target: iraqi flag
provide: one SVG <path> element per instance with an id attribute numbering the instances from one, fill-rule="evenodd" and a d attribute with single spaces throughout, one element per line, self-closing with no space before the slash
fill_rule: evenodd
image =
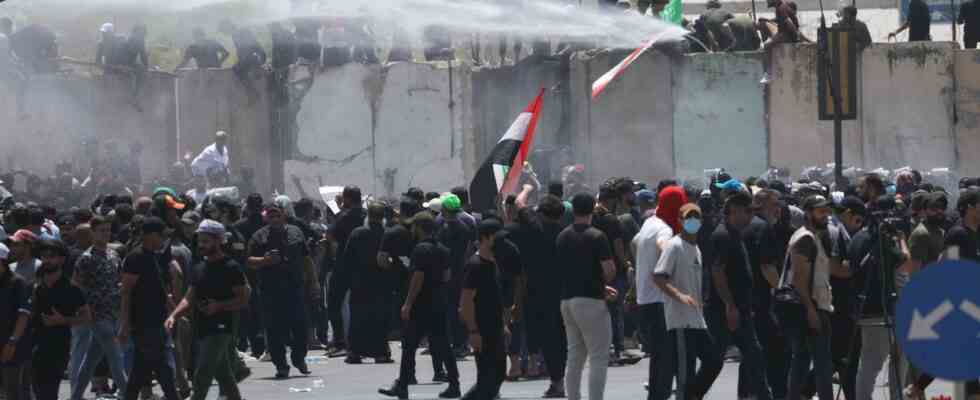
<path id="1" fill-rule="evenodd" d="M 535 130 L 541 109 L 544 91 L 542 87 L 537 96 L 517 118 L 495 146 L 486 160 L 477 171 L 470 185 L 470 196 L 474 207 L 480 211 L 496 208 L 497 199 L 515 192 L 533 140 Z"/>
<path id="2" fill-rule="evenodd" d="M 613 68 L 598 78 L 592 85 L 592 93 L 591 97 L 594 101 L 610 82 L 622 75 L 631 64 L 661 39 L 668 31 L 665 29 L 643 43 L 641 47 L 635 50 Z"/>

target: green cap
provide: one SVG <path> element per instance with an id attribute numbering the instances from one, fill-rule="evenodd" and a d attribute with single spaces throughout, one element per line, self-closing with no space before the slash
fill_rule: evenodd
<path id="1" fill-rule="evenodd" d="M 447 194 L 441 197 L 442 203 L 442 207 L 444 211 L 452 212 L 456 212 L 461 210 L 461 202 L 457 195 L 451 194 Z"/>
<path id="2" fill-rule="evenodd" d="M 167 187 L 157 187 L 153 192 L 153 197 L 154 197 L 161 193 L 169 195 L 174 198 L 178 198 L 179 197 L 174 189 Z"/>

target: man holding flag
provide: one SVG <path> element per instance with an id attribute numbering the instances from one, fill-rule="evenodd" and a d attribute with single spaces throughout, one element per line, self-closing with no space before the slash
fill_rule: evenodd
<path id="1" fill-rule="evenodd" d="M 517 118 L 492 150 L 486 160 L 477 171 L 470 185 L 471 200 L 475 209 L 481 211 L 497 208 L 498 200 L 509 194 L 515 194 L 520 178 L 524 163 L 529 153 L 538 119 L 540 114 L 544 92 L 543 87 L 537 96 Z"/>

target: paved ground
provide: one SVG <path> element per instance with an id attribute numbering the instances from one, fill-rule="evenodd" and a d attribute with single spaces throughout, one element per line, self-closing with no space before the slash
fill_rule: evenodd
<path id="1" fill-rule="evenodd" d="M 376 393 L 377 387 L 389 384 L 397 374 L 399 364 L 375 365 L 368 359 L 361 365 L 347 365 L 340 358 L 326 360 L 319 356 L 322 352 L 310 352 L 312 376 L 297 376 L 281 381 L 272 379 L 275 371 L 271 363 L 248 361 L 254 375 L 239 386 L 245 398 L 251 400 L 291 400 L 324 399 L 375 400 L 384 398 Z M 645 394 L 643 384 L 646 380 L 647 360 L 633 366 L 610 368 L 606 390 L 606 399 L 627 400 L 642 399 Z M 738 363 L 727 363 L 721 375 L 708 395 L 707 400 L 736 400 Z M 425 383 L 432 377 L 431 361 L 428 356 L 418 355 L 418 378 L 423 384 L 409 388 L 411 399 L 435 399 L 444 386 Z M 548 381 L 536 381 L 506 382 L 502 389 L 502 398 L 507 399 L 538 399 L 547 388 Z M 464 391 L 475 381 L 475 364 L 471 358 L 459 363 Z M 942 394 L 952 395 L 952 384 L 936 381 L 927 393 L 929 398 Z M 875 400 L 887 400 L 886 389 L 879 385 L 875 393 Z M 208 394 L 208 399 L 217 399 L 217 386 Z M 67 381 L 62 388 L 62 398 L 68 394 Z M 398 355 L 397 344 L 392 343 L 392 347 Z M 588 388 L 583 384 L 584 393 Z M 293 389 L 303 390 L 296 393 Z"/>

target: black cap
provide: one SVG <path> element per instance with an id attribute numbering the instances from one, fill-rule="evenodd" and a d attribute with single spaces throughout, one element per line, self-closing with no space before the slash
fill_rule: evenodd
<path id="1" fill-rule="evenodd" d="M 502 225 L 499 220 L 493 219 L 484 219 L 479 223 L 478 228 L 478 232 L 480 236 L 494 235 L 502 229 Z"/>
<path id="2" fill-rule="evenodd" d="M 424 200 L 425 194 L 423 190 L 417 187 L 413 187 L 408 189 L 404 196 L 416 200 L 420 205 Z"/>
<path id="3" fill-rule="evenodd" d="M 831 202 L 821 195 L 812 195 L 803 200 L 802 206 L 803 210 L 807 211 L 816 209 L 817 208 L 823 208 L 831 206 Z"/>
<path id="4" fill-rule="evenodd" d="M 143 235 L 155 233 L 164 233 L 166 229 L 166 225 L 164 221 L 158 217 L 148 217 L 143 220 L 142 229 L 142 233 Z"/>
<path id="5" fill-rule="evenodd" d="M 41 241 L 38 249 L 38 254 L 43 254 L 47 252 L 53 252 L 57 255 L 67 257 L 69 254 L 67 247 L 61 240 L 53 239 L 47 239 Z"/>
<path id="6" fill-rule="evenodd" d="M 960 213 L 964 213 L 968 208 L 972 206 L 976 206 L 980 201 L 980 190 L 973 189 L 969 189 L 963 192 L 962 192 L 957 202 L 957 208 Z"/>
<path id="7" fill-rule="evenodd" d="M 592 195 L 585 193 L 579 193 L 574 196 L 572 200 L 573 211 L 574 215 L 579 216 L 583 216 L 590 215 L 594 211 L 595 205 L 595 199 Z"/>
<path id="8" fill-rule="evenodd" d="M 948 207 L 948 199 L 946 193 L 942 192 L 931 192 L 927 198 L 926 207 L 932 209 L 940 209 L 945 211 Z"/>
<path id="9" fill-rule="evenodd" d="M 865 204 L 858 198 L 854 196 L 847 196 L 841 201 L 840 208 L 842 212 L 850 211 L 853 214 L 861 216 L 866 216 L 867 210 Z"/>
<path id="10" fill-rule="evenodd" d="M 911 194 L 911 202 L 909 205 L 911 210 L 916 211 L 921 210 L 927 207 L 928 200 L 929 196 L 929 192 L 922 190 L 917 190 Z"/>

